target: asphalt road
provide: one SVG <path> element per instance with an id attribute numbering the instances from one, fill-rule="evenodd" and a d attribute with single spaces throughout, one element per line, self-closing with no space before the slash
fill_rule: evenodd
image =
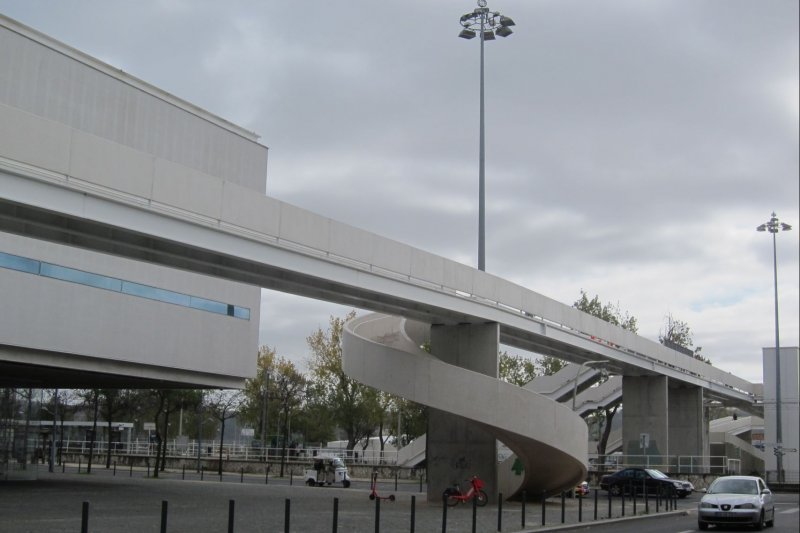
<path id="1" fill-rule="evenodd" d="M 649 533 L 692 533 L 699 530 L 697 525 L 696 503 L 694 508 L 687 509 L 685 513 L 677 513 L 655 519 L 619 520 L 595 523 L 591 528 L 592 533 L 638 533 L 645 530 Z M 776 506 L 775 526 L 766 530 L 771 533 L 796 533 L 800 528 L 800 494 L 783 494 L 775 494 Z M 711 527 L 708 531 L 730 532 L 741 531 L 753 531 L 751 527 L 731 526 L 729 527 Z M 700 495 L 696 495 L 691 499 L 698 500 Z M 570 526 L 568 530 L 575 530 L 575 526 Z"/>

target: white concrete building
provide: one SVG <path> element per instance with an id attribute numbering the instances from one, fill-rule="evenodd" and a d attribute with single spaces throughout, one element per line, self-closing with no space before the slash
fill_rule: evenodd
<path id="1" fill-rule="evenodd" d="M 765 457 L 765 468 L 768 481 L 775 481 L 779 480 L 776 451 L 782 451 L 783 480 L 788 483 L 796 484 L 800 482 L 800 387 L 798 381 L 800 374 L 800 350 L 796 347 L 780 347 L 780 403 L 782 434 L 779 443 L 777 436 L 776 366 L 775 347 L 763 348 L 764 406 L 765 439 L 764 443 Z"/>
<path id="2" fill-rule="evenodd" d="M 131 385 L 155 377 L 165 386 L 215 385 L 221 387 L 238 387 L 255 372 L 260 298 L 260 288 L 86 249 L 77 234 L 68 246 L 0 231 L 0 292 L 5 303 L 0 328 L 0 387 L 6 379 L 33 387 L 47 381 L 48 368 L 59 367 L 60 383 L 75 387 Z M 258 136 L 23 25 L 0 15 L 0 172 L 12 172 L 28 165 L 39 173 L 53 172 L 63 175 L 90 190 L 98 183 L 108 187 L 121 197 L 157 191 L 174 199 L 174 204 L 211 205 L 219 199 L 201 197 L 195 184 L 229 184 L 263 195 L 266 189 L 267 148 L 256 141 Z M 113 253 L 116 236 L 109 233 L 105 247 Z M 95 365 L 100 359 L 108 373 L 98 372 Z M 3 212 L 1 216 L 13 218 L 14 212 Z M 64 368 L 71 369 L 65 384 Z M 142 249 L 142 260 L 150 253 Z"/>

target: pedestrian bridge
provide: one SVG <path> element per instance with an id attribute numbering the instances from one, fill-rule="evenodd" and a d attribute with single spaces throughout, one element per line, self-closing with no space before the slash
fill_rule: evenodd
<path id="1" fill-rule="evenodd" d="M 496 435 L 529 462 L 528 488 L 550 493 L 581 480 L 585 473 L 587 432 L 579 416 L 543 396 L 506 385 L 497 379 L 497 343 L 578 363 L 604 359 L 610 372 L 655 382 L 660 387 L 691 387 L 728 404 L 752 405 L 755 392 L 754 384 L 565 305 L 513 282 L 257 193 L 252 185 L 262 179 L 247 168 L 266 168 L 266 149 L 255 142 L 256 136 L 177 98 L 0 15 L 0 43 L 8 52 L 0 60 L 0 155 L 0 243 L 12 257 L 45 253 L 33 243 L 47 241 L 70 250 L 84 250 L 172 269 L 323 300 L 389 315 L 350 324 L 344 364 L 353 377 L 430 405 L 457 418 L 472 420 L 493 442 Z M 74 377 L 96 375 L 119 384 L 190 386 L 241 386 L 255 371 L 251 351 L 227 360 L 177 357 L 172 352 L 113 354 L 113 350 L 90 355 L 14 344 L 21 328 L 0 329 L 0 372 L 7 387 L 27 382 L 35 372 L 45 386 L 72 386 Z M 422 354 L 407 342 L 386 343 L 389 334 L 401 339 L 409 321 L 439 328 L 484 327 L 485 353 L 472 353 L 470 364 L 485 368 L 477 373 L 456 362 L 438 363 L 447 342 L 434 343 L 433 354 Z M 25 282 L 41 302 L 35 279 L 11 265 L 0 276 L 9 292 Z M 63 314 L 80 331 L 69 331 L 71 342 L 91 335 L 91 323 Z M 547 457 L 556 457 L 560 471 L 548 470 Z M 236 173 L 238 181 L 227 180 L 228 172 Z M 56 82 L 42 83 L 50 75 Z"/>

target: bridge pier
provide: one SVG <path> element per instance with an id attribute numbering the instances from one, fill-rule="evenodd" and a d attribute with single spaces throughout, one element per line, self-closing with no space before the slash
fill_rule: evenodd
<path id="1" fill-rule="evenodd" d="M 679 471 L 679 467 L 693 467 L 702 471 L 705 465 L 698 463 L 699 457 L 707 457 L 710 451 L 708 427 L 703 408 L 703 391 L 701 387 L 678 383 L 665 376 L 623 376 L 623 453 L 628 456 L 651 456 L 641 458 L 641 462 L 662 470 Z M 675 462 L 677 456 L 695 457 L 680 465 Z"/>
<path id="2" fill-rule="evenodd" d="M 430 409 L 427 438 L 428 501 L 440 503 L 442 491 L 456 481 L 466 490 L 465 480 L 476 473 L 485 483 L 484 489 L 489 496 L 497 493 L 497 461 L 496 438 L 479 424 L 458 416 L 436 409 Z M 499 331 L 498 323 L 485 324 L 463 324 L 455 326 L 431 326 L 431 354 L 444 362 L 494 377 L 498 377 Z M 469 382 L 460 383 L 460 389 L 452 391 L 453 398 L 458 401 L 475 402 L 479 405 L 483 398 L 471 396 Z"/>

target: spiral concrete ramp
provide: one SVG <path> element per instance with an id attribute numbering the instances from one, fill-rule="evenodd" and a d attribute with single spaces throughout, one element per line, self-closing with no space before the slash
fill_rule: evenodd
<path id="1" fill-rule="evenodd" d="M 351 320 L 346 324 L 343 339 L 343 364 L 345 373 L 352 378 L 384 391 L 470 420 L 492 433 L 519 457 L 522 469 L 516 468 L 513 473 L 498 472 L 498 491 L 512 498 L 524 489 L 530 495 L 552 495 L 572 487 L 586 477 L 587 427 L 583 420 L 568 408 L 544 396 L 486 375 L 445 363 L 419 348 L 428 339 L 430 326 L 390 315 L 370 314 Z"/>

